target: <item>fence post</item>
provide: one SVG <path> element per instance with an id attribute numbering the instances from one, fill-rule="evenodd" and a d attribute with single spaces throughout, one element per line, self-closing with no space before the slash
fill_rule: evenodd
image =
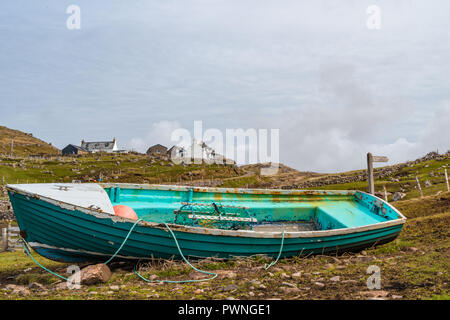
<path id="1" fill-rule="evenodd" d="M 417 175 L 415 176 L 418 188 L 418 189 L 420 193 L 421 198 L 423 198 L 423 194 L 420 184 L 419 180 Z"/>
<path id="2" fill-rule="evenodd" d="M 2 228 L 2 251 L 7 251 L 8 247 L 8 228 Z"/>
<path id="3" fill-rule="evenodd" d="M 373 157 L 371 153 L 367 153 L 367 159 L 368 175 L 369 193 L 372 194 L 374 194 L 374 190 L 373 165 Z"/>
<path id="4" fill-rule="evenodd" d="M 387 191 L 385 185 L 383 185 L 384 193 L 384 197 L 386 202 L 388 202 L 387 193 Z"/>
<path id="5" fill-rule="evenodd" d="M 447 191 L 450 191 L 449 182 L 447 173 L 447 169 L 445 168 L 444 170 L 446 183 L 447 189 Z"/>

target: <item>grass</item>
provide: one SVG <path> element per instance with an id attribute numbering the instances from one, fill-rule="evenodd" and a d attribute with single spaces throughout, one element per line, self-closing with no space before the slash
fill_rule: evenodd
<path id="1" fill-rule="evenodd" d="M 216 260 L 209 259 L 193 262 L 196 267 L 202 270 L 218 272 L 219 276 L 212 281 L 196 283 L 170 284 L 146 283 L 132 273 L 133 264 L 117 263 L 112 264 L 113 276 L 107 283 L 83 287 L 78 290 L 58 290 L 55 283 L 58 279 L 39 268 L 21 251 L 0 253 L 0 299 L 210 299 L 225 299 L 231 297 L 239 299 L 267 299 L 271 298 L 292 299 L 366 299 L 367 268 L 371 265 L 380 266 L 382 290 L 390 292 L 388 298 L 400 296 L 404 299 L 448 299 L 450 292 L 448 283 L 450 266 L 450 228 L 450 211 L 448 205 L 438 206 L 431 211 L 422 210 L 422 205 L 427 208 L 434 203 L 450 201 L 450 193 L 443 193 L 438 196 L 397 202 L 396 206 L 409 218 L 405 227 L 397 239 L 387 244 L 370 248 L 361 253 L 352 254 L 348 253 L 338 256 L 327 256 L 297 257 L 282 259 L 274 266 L 267 271 L 262 267 L 272 259 L 261 256 L 246 259 Z M 192 271 L 183 261 L 158 260 L 151 263 L 141 265 L 140 272 L 145 278 L 155 274 L 158 279 L 180 280 L 205 278 L 205 275 Z M 29 295 L 14 294 L 5 288 L 8 283 L 24 285 L 37 281 L 47 287 L 46 293 L 32 291 Z M 67 265 L 48 260 L 36 255 L 40 263 L 54 271 L 64 272 Z M 337 282 L 329 280 L 337 275 L 341 279 Z M 285 287 L 286 282 L 296 288 Z M 323 283 L 323 287 L 317 286 L 316 282 Z M 299 277 L 294 275 L 299 272 L 303 274 Z"/>
<path id="2" fill-rule="evenodd" d="M 244 172 L 229 165 L 204 165 L 200 164 L 182 165 L 174 165 L 166 161 L 158 161 L 151 163 L 147 155 L 133 155 L 123 154 L 111 155 L 105 154 L 103 155 L 89 155 L 77 158 L 59 157 L 52 161 L 40 159 L 10 159 L 6 157 L 0 157 L 0 184 L 3 180 L 8 183 L 63 182 L 71 182 L 72 180 L 93 181 L 141 183 L 173 183 L 188 182 L 197 180 L 220 179 L 238 176 Z"/>
<path id="3" fill-rule="evenodd" d="M 390 177 L 400 179 L 397 183 L 386 178 L 376 181 L 376 189 L 381 191 L 384 184 L 391 193 L 403 189 L 406 194 L 404 199 L 393 203 L 408 219 L 399 237 L 390 243 L 368 249 L 361 253 L 332 256 L 296 257 L 281 260 L 267 271 L 262 267 L 273 260 L 260 256 L 244 259 L 218 260 L 209 259 L 192 262 L 200 270 L 217 272 L 219 276 L 212 281 L 196 283 L 173 284 L 145 283 L 133 273 L 133 264 L 112 263 L 113 276 L 107 283 L 83 287 L 78 290 L 58 289 L 59 279 L 45 272 L 20 250 L 0 253 L 0 299 L 212 299 L 224 299 L 232 297 L 239 299 L 366 299 L 367 268 L 371 265 L 378 265 L 381 270 L 382 289 L 389 292 L 388 298 L 400 296 L 404 299 L 449 299 L 450 241 L 450 192 L 443 192 L 446 188 L 441 172 L 443 165 L 449 165 L 449 160 L 441 161 L 432 160 L 394 171 Z M 203 179 L 222 179 L 222 186 L 233 187 L 265 187 L 288 175 L 273 177 L 262 177 L 231 166 L 205 165 L 178 166 L 162 161 L 150 163 L 146 156 L 130 155 L 92 155 L 74 159 L 65 157 L 58 160 L 18 159 L 0 158 L 0 180 L 3 175 L 9 183 L 24 182 L 63 181 L 97 179 L 103 175 L 103 181 L 165 183 L 199 181 Z M 139 272 L 147 278 L 154 274 L 159 279 L 181 280 L 206 278 L 206 275 L 193 271 L 182 261 L 158 260 L 151 263 L 139 265 Z M 45 291 L 35 291 L 22 295 L 6 288 L 8 284 L 27 286 L 34 281 L 45 286 Z M 366 181 L 322 186 L 312 189 L 352 189 L 367 190 Z M 63 275 L 68 265 L 51 261 L 34 254 L 35 258 L 46 267 Z M 415 186 L 416 172 L 422 183 L 428 179 L 433 184 L 428 188 L 422 184 L 425 197 L 421 199 Z M 336 282 L 329 279 L 339 275 L 340 280 Z M 295 288 L 286 287 L 286 281 Z"/>

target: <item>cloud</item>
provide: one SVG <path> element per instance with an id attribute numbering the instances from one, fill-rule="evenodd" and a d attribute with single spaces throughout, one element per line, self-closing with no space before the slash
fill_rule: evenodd
<path id="1" fill-rule="evenodd" d="M 431 150 L 448 148 L 448 111 L 450 63 L 449 1 L 439 0 L 431 2 L 401 0 L 397 1 L 381 0 L 377 2 L 382 11 L 382 24 L 379 32 L 366 29 L 366 8 L 373 3 L 369 0 L 351 1 L 338 5 L 333 1 L 304 2 L 292 0 L 283 2 L 251 0 L 247 1 L 229 0 L 144 1 L 132 6 L 119 2 L 79 0 L 82 13 L 81 29 L 76 32 L 67 30 L 65 8 L 48 0 L 29 2 L 25 7 L 19 2 L 7 1 L 0 12 L 0 97 L 0 121 L 7 126 L 29 132 L 60 147 L 85 139 L 100 140 L 117 137 L 120 148 L 133 148 L 144 153 L 151 144 L 160 143 L 171 147 L 170 132 L 181 126 L 191 125 L 196 120 L 203 120 L 205 127 L 213 127 L 225 132 L 226 128 L 280 129 L 280 161 L 297 169 L 327 172 L 364 168 L 366 152 L 378 153 L 398 162 L 415 158 Z M 238 151 L 254 150 L 254 145 L 246 146 L 240 144 Z"/>
<path id="2" fill-rule="evenodd" d="M 327 114 L 318 108 L 316 111 L 309 109 L 309 116 L 300 116 L 296 121 L 292 121 L 284 131 L 283 138 L 281 142 L 282 158 L 286 163 L 302 170 L 310 170 L 322 172 L 328 172 L 361 169 L 366 167 L 366 153 L 370 152 L 375 155 L 387 156 L 390 164 L 416 159 L 431 151 L 445 152 L 450 149 L 450 103 L 447 101 L 438 106 L 435 111 L 430 111 L 431 119 L 422 127 L 417 127 L 418 137 L 414 140 L 392 134 L 385 134 L 393 130 L 398 123 L 398 118 L 412 119 L 415 115 L 406 113 L 397 114 L 395 108 L 391 108 L 391 117 L 381 118 L 385 122 L 379 125 L 375 125 L 360 118 L 372 112 L 366 112 L 360 115 L 350 115 L 351 109 L 344 109 L 339 111 L 345 113 L 349 120 L 347 126 L 340 122 L 339 116 L 334 113 Z M 377 135 L 383 136 L 386 142 L 381 143 L 377 142 Z M 382 163 L 375 166 L 382 166 L 387 164 Z M 373 120 L 378 121 L 376 116 Z M 363 125 L 358 125 L 359 121 Z"/>
<path id="3" fill-rule="evenodd" d="M 151 125 L 151 129 L 145 137 L 135 137 L 131 139 L 129 143 L 129 147 L 133 150 L 144 153 L 151 146 L 155 144 L 161 144 L 169 148 L 175 143 L 171 139 L 171 135 L 173 131 L 181 127 L 180 121 L 170 121 L 164 120 L 162 121 L 156 122 Z"/>

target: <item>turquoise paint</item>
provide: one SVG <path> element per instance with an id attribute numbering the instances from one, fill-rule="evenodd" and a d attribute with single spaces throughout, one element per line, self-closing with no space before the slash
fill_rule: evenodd
<path id="1" fill-rule="evenodd" d="M 140 219 L 160 223 L 173 223 L 174 211 L 180 208 L 182 202 L 210 203 L 214 202 L 226 205 L 249 207 L 250 212 L 258 218 L 258 222 L 276 225 L 299 220 L 304 221 L 315 220 L 320 230 L 335 230 L 374 225 L 399 218 L 397 212 L 389 205 L 370 195 L 359 192 L 352 194 L 306 194 L 298 192 L 272 193 L 242 193 L 231 188 L 225 192 L 213 190 L 209 191 L 167 190 L 129 188 L 122 187 L 105 189 L 113 204 L 127 204 L 136 211 Z M 81 261 L 92 260 L 103 261 L 117 250 L 133 223 L 116 221 L 110 218 L 100 218 L 79 210 L 70 210 L 43 200 L 26 196 L 9 190 L 9 194 L 20 229 L 26 232 L 26 239 L 38 253 L 51 259 L 62 261 Z M 278 256 L 281 242 L 281 231 L 270 237 L 266 237 L 190 232 L 173 228 L 185 256 L 204 257 L 215 256 L 219 257 L 246 256 L 257 254 L 264 254 L 274 257 Z M 316 237 L 290 237 L 288 231 L 284 243 L 282 257 L 304 254 L 312 254 L 351 250 L 362 248 L 394 239 L 402 229 L 403 223 L 400 224 L 368 230 Z M 175 243 L 164 226 L 149 226 L 137 225 L 119 255 L 124 257 L 140 259 L 155 257 L 168 258 L 172 256 L 179 257 Z"/>

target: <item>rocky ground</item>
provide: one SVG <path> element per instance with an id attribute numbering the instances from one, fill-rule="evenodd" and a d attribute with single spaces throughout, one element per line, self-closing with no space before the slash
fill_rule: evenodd
<path id="1" fill-rule="evenodd" d="M 9 201 L 8 199 L 0 199 L 0 221 L 6 221 L 13 220 L 15 219 L 14 214 Z"/>
<path id="2" fill-rule="evenodd" d="M 197 283 L 173 284 L 155 282 L 151 283 L 144 282 L 133 273 L 134 264 L 120 263 L 111 263 L 112 276 L 106 283 L 84 285 L 79 289 L 68 289 L 65 282 L 41 269 L 35 264 L 20 250 L 0 254 L 0 299 L 267 299 L 450 299 L 449 277 L 450 261 L 450 192 L 443 192 L 438 195 L 417 199 L 397 201 L 394 205 L 408 217 L 407 224 L 398 239 L 390 243 L 372 248 L 353 254 L 345 254 L 338 256 L 315 256 L 283 259 L 266 271 L 263 266 L 272 260 L 263 257 L 223 260 L 208 259 L 192 263 L 199 269 L 217 273 L 219 277 L 209 281 Z M 200 279 L 206 276 L 193 270 L 183 262 L 168 260 L 158 260 L 138 267 L 142 275 L 154 281 L 165 279 L 175 280 Z M 67 265 L 47 260 L 36 255 L 37 260 L 48 268 L 61 274 L 65 273 Z M 378 267 L 380 271 L 381 289 L 368 289 L 367 282 L 373 269 Z"/>
<path id="3" fill-rule="evenodd" d="M 177 284 L 157 283 L 163 279 L 178 280 L 202 278 L 206 275 L 194 271 L 182 261 L 160 260 L 139 266 L 140 273 L 155 282 L 147 283 L 134 274 L 132 264 L 112 262 L 111 266 L 112 275 L 105 283 L 84 285 L 79 289 L 68 289 L 65 282 L 41 269 L 20 250 L 0 253 L 0 299 L 277 299 L 449 299 L 450 241 L 450 193 L 446 191 L 443 169 L 450 166 L 449 152 L 443 155 L 432 153 L 414 161 L 376 169 L 376 190 L 380 192 L 382 185 L 386 186 L 391 201 L 409 219 L 396 241 L 354 254 L 345 254 L 338 256 L 318 256 L 283 259 L 266 271 L 263 265 L 272 261 L 263 257 L 256 257 L 247 259 L 215 260 L 209 259 L 193 262 L 197 268 L 217 273 L 217 278 L 206 282 Z M 59 161 L 3 159 L 0 165 L 0 174 L 9 182 L 43 182 L 44 176 L 50 175 L 54 181 L 70 181 L 77 178 L 88 182 L 90 178 L 109 177 L 112 181 L 157 182 L 234 187 L 285 188 L 308 186 L 317 189 L 350 189 L 367 190 L 364 171 L 355 171 L 341 174 L 325 175 L 309 172 L 302 172 L 283 166 L 276 176 L 269 178 L 258 175 L 261 164 L 240 168 L 217 166 L 171 166 L 167 163 L 149 164 L 145 157 L 112 158 L 87 158 Z M 4 188 L 0 186 L 0 225 L 3 227 L 15 219 Z M 380 267 L 381 288 L 376 290 L 367 288 L 368 272 L 373 266 Z M 35 254 L 37 260 L 52 271 L 65 275 L 68 265 L 47 260 Z M 425 197 L 420 199 L 415 180 L 415 174 L 419 176 Z"/>

